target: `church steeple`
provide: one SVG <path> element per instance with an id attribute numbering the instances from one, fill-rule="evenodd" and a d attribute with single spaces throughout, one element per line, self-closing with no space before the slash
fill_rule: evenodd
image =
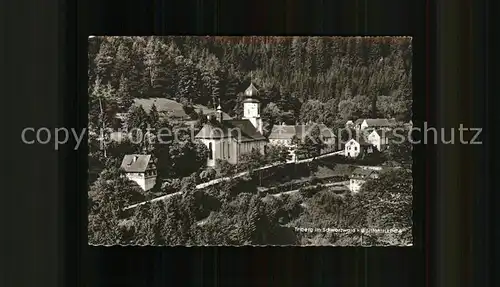
<path id="1" fill-rule="evenodd" d="M 246 99 L 243 100 L 243 119 L 248 119 L 261 134 L 263 133 L 262 126 L 262 121 L 260 115 L 260 102 L 257 98 L 259 92 L 251 80 L 249 87 L 244 92 Z"/>
<path id="2" fill-rule="evenodd" d="M 251 79 L 249 87 L 245 90 L 245 93 L 244 93 L 247 98 L 254 98 L 256 95 L 257 97 L 259 92 L 258 89 L 254 86 L 253 81 L 253 72 L 251 72 Z"/>
<path id="3" fill-rule="evenodd" d="M 252 98 L 258 95 L 258 93 L 259 93 L 257 89 L 254 85 L 253 82 L 251 82 L 249 87 L 245 90 L 245 96 L 249 98 Z"/>

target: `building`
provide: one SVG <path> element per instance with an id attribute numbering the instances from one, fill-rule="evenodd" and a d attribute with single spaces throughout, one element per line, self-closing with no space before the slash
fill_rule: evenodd
<path id="1" fill-rule="evenodd" d="M 345 148 L 345 152 L 344 155 L 348 157 L 355 158 L 359 156 L 362 156 L 368 153 L 372 153 L 374 148 L 373 144 L 369 141 L 364 133 L 359 133 L 355 138 L 351 138 L 345 145 L 344 150 Z"/>
<path id="2" fill-rule="evenodd" d="M 356 130 L 362 130 L 370 128 L 375 129 L 388 129 L 392 128 L 393 124 L 390 124 L 392 120 L 384 119 L 359 119 L 355 121 L 354 125 Z"/>
<path id="3" fill-rule="evenodd" d="M 352 120 L 348 120 L 345 125 L 345 128 L 354 128 L 355 125 L 353 121 Z"/>
<path id="4" fill-rule="evenodd" d="M 377 148 L 378 152 L 379 151 L 385 150 L 389 143 L 389 138 L 386 134 L 387 131 L 386 131 L 382 129 L 377 130 L 376 128 L 369 133 L 367 137 L 367 141 Z"/>
<path id="5" fill-rule="evenodd" d="M 349 186 L 350 191 L 356 193 L 360 191 L 362 186 L 367 180 L 371 179 L 375 179 L 379 177 L 379 173 L 377 170 L 369 169 L 358 168 L 353 171 L 353 172 L 350 177 L 350 181 Z"/>
<path id="6" fill-rule="evenodd" d="M 260 102 L 257 98 L 259 93 L 255 86 L 251 83 L 249 87 L 245 91 L 245 97 L 246 97 L 243 101 L 243 115 L 242 119 L 250 121 L 260 134 L 263 135 L 263 125 L 260 113 L 261 106 Z"/>
<path id="7" fill-rule="evenodd" d="M 335 135 L 326 125 L 322 124 L 290 125 L 286 125 L 283 123 L 279 125 L 274 125 L 272 130 L 268 137 L 269 143 L 273 145 L 282 145 L 288 147 L 292 156 L 292 161 L 296 160 L 295 159 L 295 153 L 296 145 L 291 141 L 295 137 L 299 140 L 303 140 L 305 136 L 306 136 L 311 132 L 314 127 L 318 126 L 321 132 L 323 142 L 326 146 L 322 151 L 322 153 L 332 152 L 335 148 Z"/>
<path id="8" fill-rule="evenodd" d="M 145 191 L 149 190 L 155 186 L 156 182 L 157 174 L 155 162 L 151 155 L 139 154 L 132 154 L 128 155 L 125 155 L 122 162 L 121 167 L 125 172 L 125 176 L 130 180 L 135 182 Z"/>
<path id="9" fill-rule="evenodd" d="M 133 104 L 136 106 L 142 106 L 145 111 L 149 113 L 154 104 L 160 116 L 167 117 L 172 120 L 187 121 L 191 120 L 190 116 L 184 108 L 183 104 L 174 100 L 165 98 L 135 98 Z M 213 107 L 209 107 L 202 105 L 196 104 L 192 104 L 193 112 L 201 112 L 206 115 L 215 112 L 215 104 Z M 228 114 L 223 113 L 225 118 L 230 118 Z"/>
<path id="10" fill-rule="evenodd" d="M 244 111 L 242 119 L 237 120 L 231 119 L 226 119 L 220 105 L 217 107 L 217 111 L 215 115 L 209 117 L 209 122 L 202 127 L 195 137 L 206 145 L 209 151 L 209 155 L 207 159 L 207 166 L 215 166 L 217 160 L 225 160 L 232 164 L 236 164 L 242 154 L 256 150 L 265 154 L 265 149 L 268 142 L 262 133 L 262 120 L 260 116 L 260 102 L 257 98 L 258 92 L 252 82 L 245 92 L 246 99 L 242 102 Z"/>

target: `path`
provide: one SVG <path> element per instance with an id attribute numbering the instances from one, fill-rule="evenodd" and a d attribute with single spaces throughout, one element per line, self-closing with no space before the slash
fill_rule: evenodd
<path id="1" fill-rule="evenodd" d="M 220 178 L 216 179 L 203 183 L 197 185 L 195 189 L 200 189 L 208 187 L 219 183 L 224 181 L 228 181 L 237 178 L 247 175 L 250 172 L 246 171 L 234 175 Z M 172 197 L 172 196 L 181 194 L 181 192 L 174 193 L 155 198 L 151 200 L 142 202 L 128 206 L 123 210 L 128 210 L 147 203 L 148 202 L 154 202 L 166 199 Z M 291 163 L 300 164 L 298 163 L 309 162 L 314 159 L 318 159 L 327 157 L 335 155 L 343 154 L 345 152 L 342 150 L 338 151 L 321 155 L 317 157 L 313 158 L 304 159 L 293 162 L 288 162 L 287 164 Z M 266 169 L 283 164 L 284 163 L 277 163 L 265 166 L 256 169 L 253 171 L 257 171 Z"/>
<path id="2" fill-rule="evenodd" d="M 232 179 L 244 176 L 248 174 L 248 171 L 244 171 L 246 172 L 241 172 L 232 176 L 225 177 L 216 179 L 197 185 L 196 188 L 199 189 L 203 188 L 219 183 L 223 181 L 227 181 Z M 326 154 L 313 158 L 311 158 L 300 160 L 293 162 L 290 161 L 285 164 L 288 164 L 293 163 L 298 164 L 311 161 L 314 159 L 318 159 L 327 157 L 335 155 L 343 154 L 345 152 L 342 150 Z M 274 164 L 273 164 L 261 167 L 254 170 L 255 171 L 263 170 L 269 168 L 283 164 L 281 163 L 276 163 Z"/>
<path id="3" fill-rule="evenodd" d="M 177 192 L 169 194 L 159 197 L 155 198 L 151 200 L 142 202 L 135 204 L 129 206 L 124 208 L 124 210 L 126 210 L 134 208 L 138 206 L 143 205 L 149 202 L 151 203 L 156 202 L 162 200 L 164 200 L 177 195 L 181 195 L 181 192 Z"/>

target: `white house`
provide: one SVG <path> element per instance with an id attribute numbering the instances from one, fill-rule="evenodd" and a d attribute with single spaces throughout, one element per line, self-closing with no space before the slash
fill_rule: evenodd
<path id="1" fill-rule="evenodd" d="M 349 186 L 350 191 L 356 193 L 360 191 L 362 186 L 367 180 L 371 179 L 375 179 L 379 177 L 379 172 L 375 170 L 371 169 L 356 168 L 353 172 L 350 177 L 350 181 Z"/>
<path id="2" fill-rule="evenodd" d="M 348 157 L 355 158 L 359 156 L 361 156 L 367 153 L 372 153 L 373 151 L 373 145 L 362 135 L 358 136 L 360 137 L 352 138 L 346 143 L 344 149 L 345 147 L 344 155 Z"/>
<path id="3" fill-rule="evenodd" d="M 155 186 L 156 182 L 157 175 L 156 166 L 154 161 L 151 155 L 137 154 L 131 154 L 129 155 L 125 155 L 122 162 L 121 167 L 125 172 L 125 176 L 130 180 L 135 182 L 145 191 L 149 190 Z"/>
<path id="4" fill-rule="evenodd" d="M 225 160 L 232 164 L 236 164 L 242 154 L 256 150 L 264 154 L 267 140 L 262 134 L 262 120 L 260 116 L 260 101 L 256 98 L 258 92 L 254 85 L 250 84 L 245 93 L 246 98 L 243 102 L 244 115 L 242 119 L 237 120 L 226 119 L 219 104 L 215 117 L 209 117 L 209 122 L 203 126 L 195 137 L 206 145 L 209 151 L 209 155 L 207 159 L 207 166 L 215 166 L 217 159 Z"/>
<path id="5" fill-rule="evenodd" d="M 320 152 L 325 153 L 333 151 L 335 147 L 335 135 L 333 131 L 329 129 L 326 125 L 322 124 L 318 124 L 310 123 L 312 124 L 292 125 L 286 125 L 283 123 L 279 125 L 274 125 L 272 130 L 268 137 L 269 143 L 273 145 L 282 145 L 288 147 L 292 156 L 292 161 L 296 160 L 295 159 L 295 153 L 296 145 L 291 141 L 295 137 L 299 140 L 303 140 L 315 127 L 319 127 L 321 134 L 322 142 L 327 146 Z"/>

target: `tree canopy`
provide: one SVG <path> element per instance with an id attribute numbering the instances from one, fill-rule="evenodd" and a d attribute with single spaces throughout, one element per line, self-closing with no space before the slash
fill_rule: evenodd
<path id="1" fill-rule="evenodd" d="M 264 119 L 272 124 L 284 121 L 290 122 L 329 121 L 381 116 L 389 118 L 395 117 L 407 120 L 411 119 L 412 87 L 412 38 L 396 37 L 203 37 L 196 36 L 181 37 L 96 37 L 89 44 L 89 79 L 91 124 L 98 122 L 95 116 L 99 109 L 97 98 L 103 103 L 110 119 L 117 111 L 125 111 L 131 106 L 131 98 L 167 97 L 182 102 L 212 106 L 218 97 L 223 109 L 234 115 L 241 114 L 241 93 L 248 85 L 251 78 L 259 86 Z"/>

